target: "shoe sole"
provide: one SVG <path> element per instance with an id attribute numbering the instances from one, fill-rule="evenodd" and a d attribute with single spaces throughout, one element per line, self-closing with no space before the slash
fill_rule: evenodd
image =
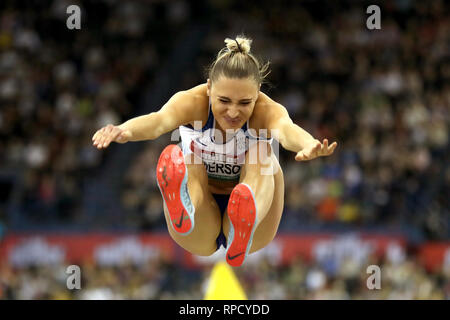
<path id="1" fill-rule="evenodd" d="M 194 217 L 195 209 L 191 201 L 187 187 L 188 173 L 183 154 L 181 149 L 176 145 L 168 145 L 162 152 L 159 158 L 156 170 L 157 183 L 168 210 L 173 230 L 182 235 L 188 235 L 194 229 Z"/>
<path id="2" fill-rule="evenodd" d="M 250 187 L 246 184 L 240 182 L 233 190 L 230 196 L 228 204 L 227 211 L 230 223 L 230 229 L 228 239 L 226 259 L 228 264 L 234 267 L 241 266 L 248 254 L 251 247 L 257 219 L 257 215 L 255 199 L 254 195 Z"/>

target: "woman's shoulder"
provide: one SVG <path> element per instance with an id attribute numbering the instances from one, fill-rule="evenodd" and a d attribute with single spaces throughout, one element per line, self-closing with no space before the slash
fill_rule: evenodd
<path id="1" fill-rule="evenodd" d="M 268 121 L 284 108 L 283 106 L 275 101 L 266 94 L 260 91 L 257 101 L 256 101 L 252 116 L 249 123 L 250 127 L 258 131 L 261 129 L 268 129 Z"/>
<path id="2" fill-rule="evenodd" d="M 264 92 L 260 91 L 258 97 L 257 102 L 256 100 L 255 108 L 258 107 L 258 109 L 260 112 L 267 111 L 268 108 L 277 108 L 282 107 L 281 105 L 266 94 Z"/>
<path id="3" fill-rule="evenodd" d="M 204 98 L 208 99 L 207 92 L 207 87 L 206 83 L 202 83 L 184 91 L 185 93 L 190 95 L 195 98 L 200 99 Z"/>
<path id="4" fill-rule="evenodd" d="M 204 83 L 183 91 L 184 94 L 188 96 L 191 100 L 195 107 L 200 108 L 204 107 L 208 110 L 209 102 L 209 98 L 207 94 L 207 88 L 206 83 Z"/>
<path id="5" fill-rule="evenodd" d="M 182 92 L 188 96 L 191 102 L 192 109 L 195 114 L 196 121 L 202 121 L 203 125 L 207 121 L 208 117 L 209 105 L 209 98 L 207 94 L 207 87 L 206 83 L 203 83 Z M 190 124 L 193 125 L 193 123 Z"/>

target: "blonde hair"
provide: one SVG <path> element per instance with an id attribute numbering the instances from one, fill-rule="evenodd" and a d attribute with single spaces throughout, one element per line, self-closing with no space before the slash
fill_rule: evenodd
<path id="1" fill-rule="evenodd" d="M 224 76 L 228 78 L 253 78 L 257 83 L 259 85 L 264 82 L 266 77 L 270 72 L 268 70 L 270 62 L 265 63 L 263 66 L 254 55 L 250 53 L 252 39 L 248 38 L 243 35 L 239 35 L 234 39 L 226 38 L 224 41 L 227 46 L 220 50 L 215 60 L 208 69 L 208 76 L 212 82 L 216 81 L 220 76 Z"/>

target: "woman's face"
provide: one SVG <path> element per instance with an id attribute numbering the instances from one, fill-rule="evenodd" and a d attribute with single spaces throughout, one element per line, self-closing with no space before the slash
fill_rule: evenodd
<path id="1" fill-rule="evenodd" d="M 208 78 L 207 89 L 207 93 L 211 100 L 212 111 L 220 129 L 224 131 L 229 130 L 236 130 L 242 127 L 252 114 L 259 92 L 260 86 L 252 79 L 242 79 L 221 77 L 213 83 Z"/>

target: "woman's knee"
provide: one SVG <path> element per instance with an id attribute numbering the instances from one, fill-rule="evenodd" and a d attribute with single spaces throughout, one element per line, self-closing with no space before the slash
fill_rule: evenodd
<path id="1" fill-rule="evenodd" d="M 191 249 L 186 249 L 186 250 L 195 255 L 202 256 L 209 256 L 213 254 L 217 249 L 217 245 L 216 241 L 212 241 L 214 242 L 207 242 L 209 243 L 204 242 L 200 245 L 193 246 Z"/>
<path id="2" fill-rule="evenodd" d="M 276 233 L 275 234 L 266 236 L 265 238 L 258 241 L 256 241 L 252 242 L 252 245 L 249 251 L 249 253 L 253 253 L 260 250 L 264 248 L 272 242 L 275 237 Z"/>
<path id="3" fill-rule="evenodd" d="M 217 245 L 216 240 L 208 239 L 210 240 L 201 239 L 199 240 L 191 239 L 187 236 L 182 238 L 171 235 L 174 241 L 184 249 L 195 255 L 204 256 L 209 256 L 213 254 L 217 249 Z"/>
<path id="4" fill-rule="evenodd" d="M 168 230 L 171 237 L 179 246 L 195 255 L 208 256 L 212 254 L 216 251 L 217 247 L 216 240 L 220 232 L 220 224 L 212 221 L 208 223 L 204 221 L 197 223 L 191 233 L 187 235 L 183 235 L 176 232 L 171 224 L 170 217 L 168 213 L 167 208 L 164 203 L 164 209 L 165 217 L 167 224 Z"/>
<path id="5" fill-rule="evenodd" d="M 170 235 L 175 242 L 184 249 L 190 252 L 195 255 L 208 256 L 212 254 L 216 251 L 216 240 L 217 236 L 213 232 L 212 228 L 204 229 L 202 227 L 203 231 L 208 231 L 201 234 L 202 230 L 198 229 L 194 229 L 191 234 L 187 235 L 182 235 L 175 232 L 172 227 L 168 225 Z"/>

